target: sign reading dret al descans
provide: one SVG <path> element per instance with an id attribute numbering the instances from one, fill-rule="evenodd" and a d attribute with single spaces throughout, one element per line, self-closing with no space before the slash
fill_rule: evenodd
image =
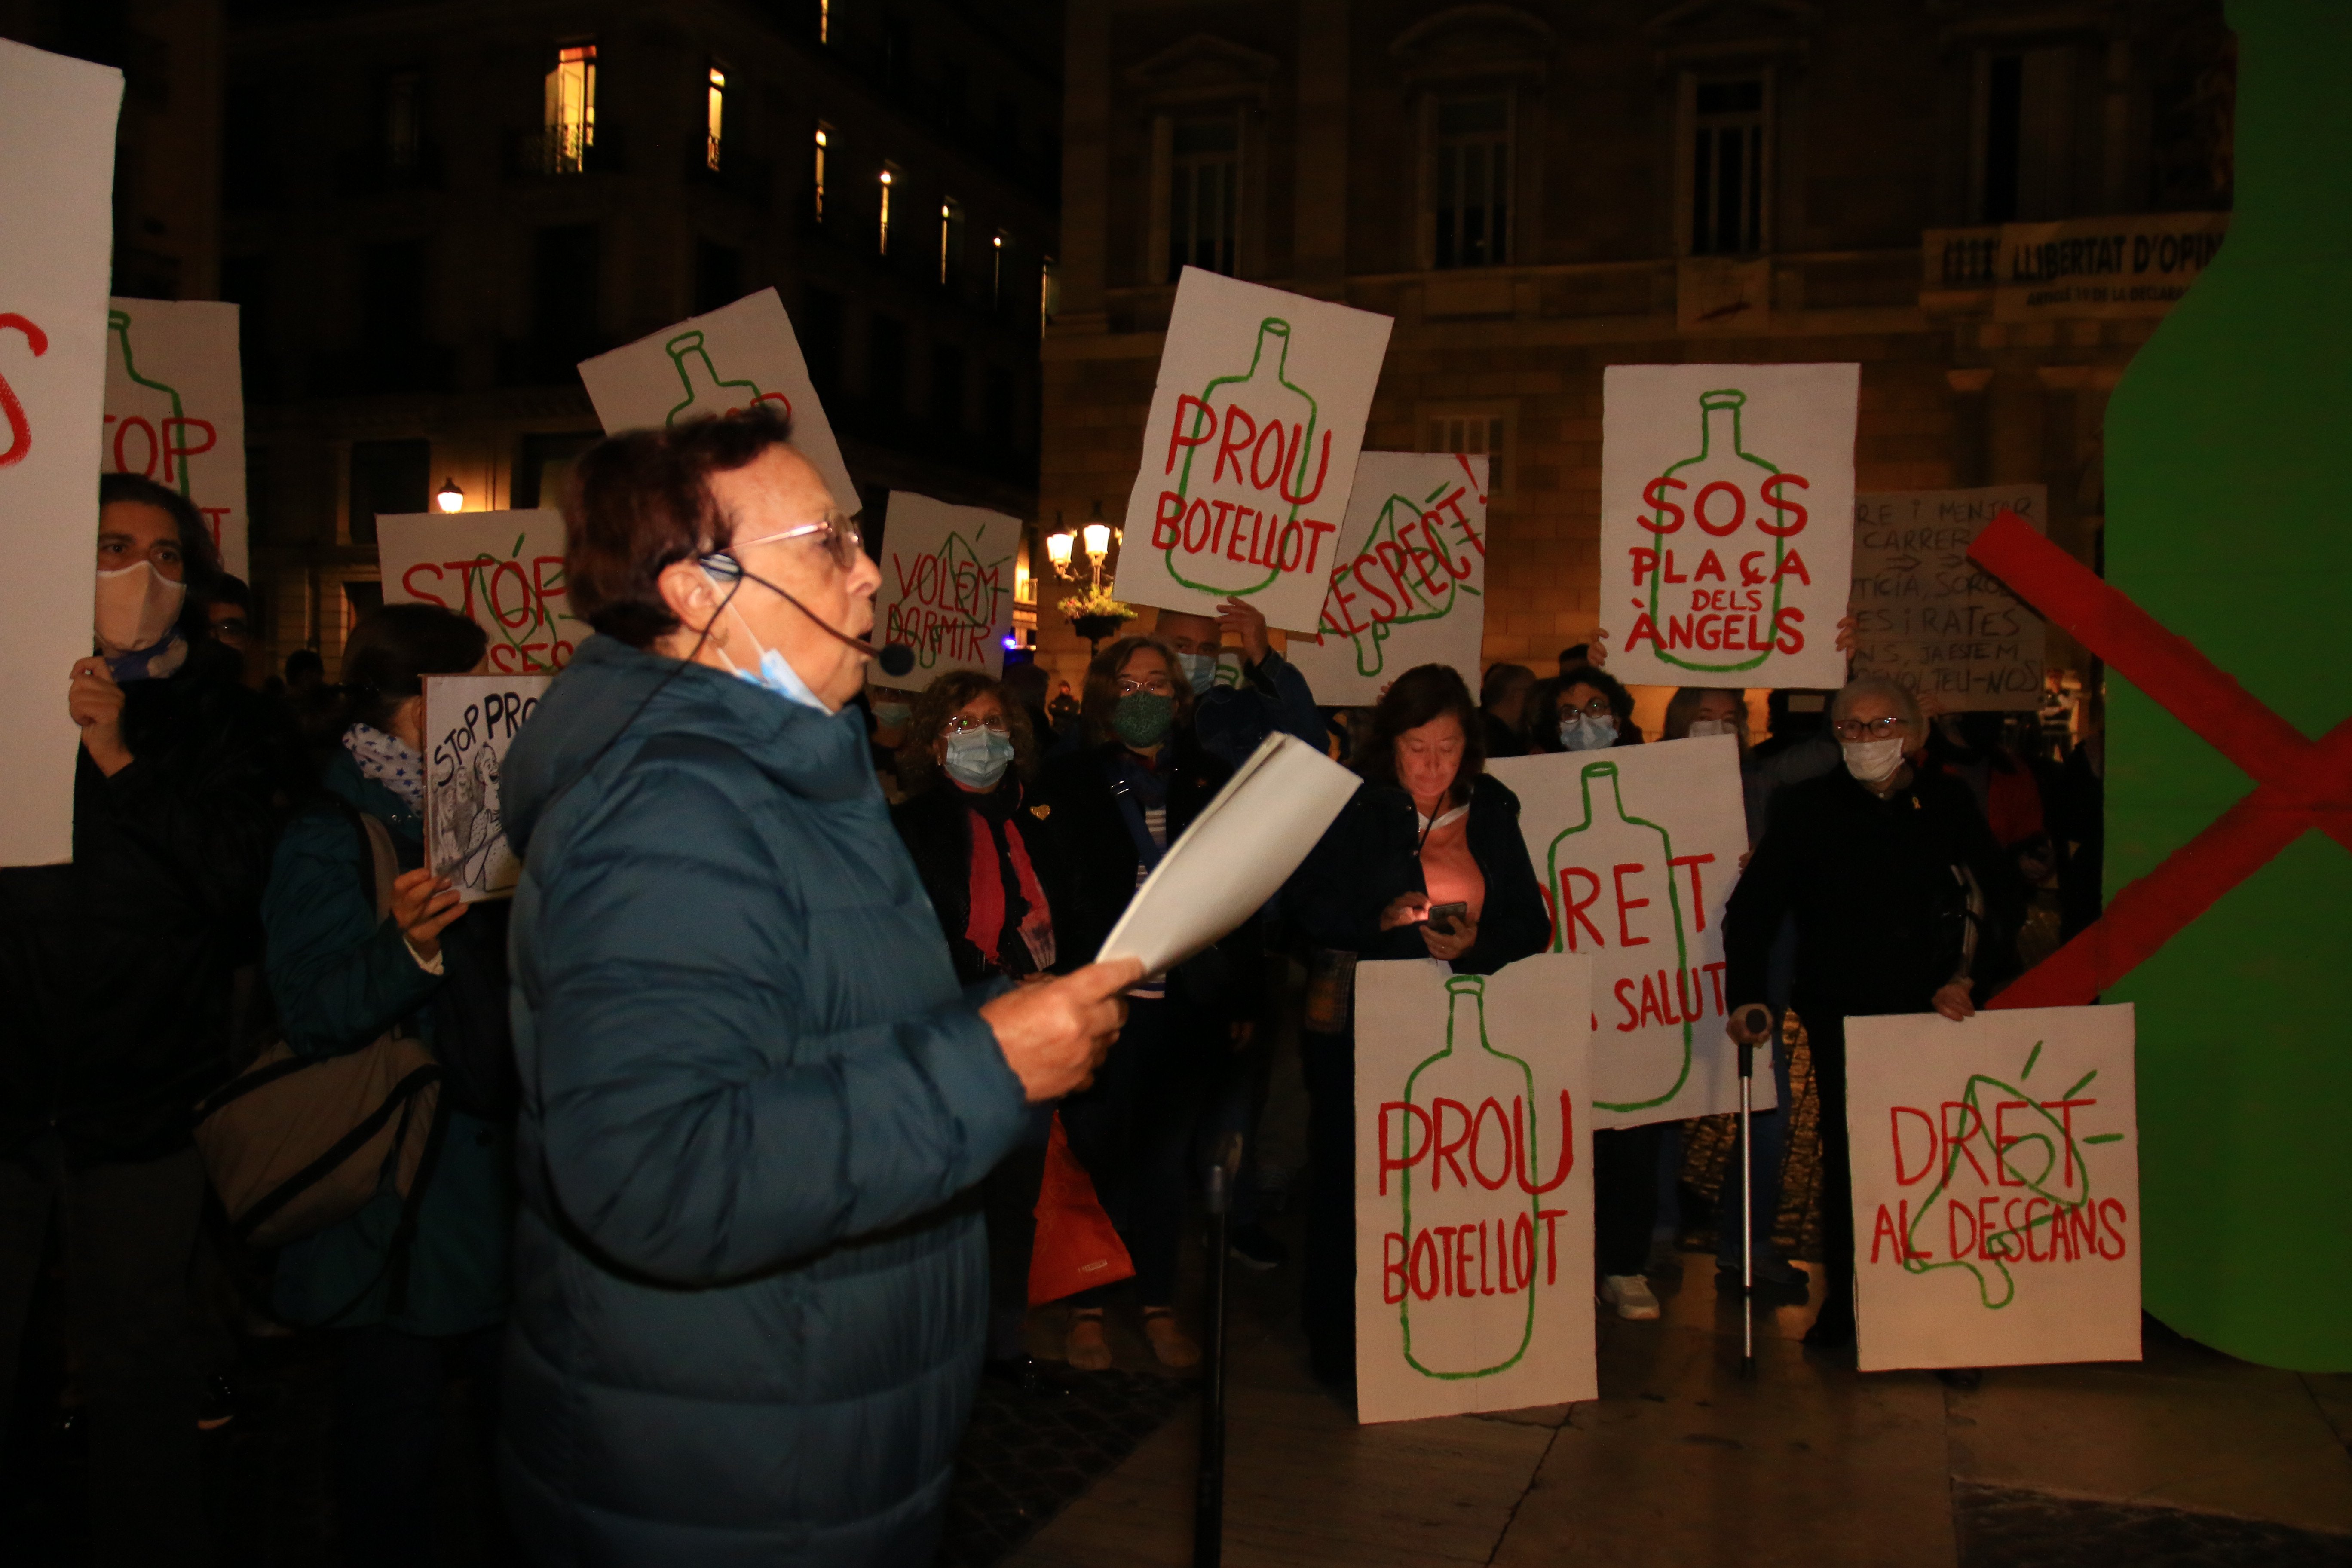
<path id="1" fill-rule="evenodd" d="M 793 447 L 815 467 L 841 510 L 857 512 L 859 499 L 814 385 L 793 329 L 776 291 L 772 287 L 582 363 L 578 370 L 606 432 L 668 426 L 764 402 L 791 417 Z"/>
<path id="2" fill-rule="evenodd" d="M 1285 651 L 1324 704 L 1370 705 L 1402 671 L 1428 662 L 1452 666 L 1475 687 L 1485 620 L 1486 457 L 1366 451 L 1360 458 L 1317 637 L 1291 636 Z"/>
<path id="3" fill-rule="evenodd" d="M 384 514 L 377 521 L 381 574 L 386 603 L 425 603 L 456 611 L 476 621 L 488 634 L 490 668 L 500 675 L 551 673 L 562 668 L 592 629 L 572 614 L 566 583 L 563 517 L 551 508 L 451 514 Z"/>
<path id="4" fill-rule="evenodd" d="M 881 647 L 906 646 L 914 655 L 913 673 L 904 679 L 916 689 L 949 669 L 971 668 L 1001 677 L 1013 605 L 1013 557 L 1021 543 L 1022 525 L 1013 518 L 980 508 L 951 505 L 919 494 L 894 490 L 890 497 L 880 561 L 882 582 L 877 594 L 875 641 Z"/>
<path id="5" fill-rule="evenodd" d="M 1595 1397 L 1591 1141 L 1588 1122 L 1590 1034 L 1559 1025 L 1589 1010 L 1590 960 L 1541 953 L 1487 976 L 1456 975 L 1435 960 L 1367 963 L 1356 966 L 1356 1334 L 1359 1419 L 1372 1422 L 1562 1403 Z"/>
<path id="6" fill-rule="evenodd" d="M 1368 416 L 1392 322 L 1389 318 L 1187 268 L 1181 276 L 1144 435 L 1141 466 L 1126 513 L 1115 589 L 1121 600 L 1206 615 L 1229 595 L 1250 599 L 1276 628 L 1312 631 L 1335 563 Z"/>
<path id="7" fill-rule="evenodd" d="M 68 672 L 92 650 L 94 570 L 106 372 L 106 321 L 116 127 L 123 79 L 121 72 L 0 39 L 0 539 L 8 567 L 0 579 L 0 865 L 58 864 L 70 858 L 79 731 L 67 709 Z"/>
<path id="8" fill-rule="evenodd" d="M 1844 682 L 1844 659 L 1833 644 L 1849 590 L 1858 364 L 1612 365 L 1604 371 L 1600 616 L 1612 650 L 1611 673 L 1630 683 L 1682 686 L 1835 688 Z"/>
<path id="9" fill-rule="evenodd" d="M 1981 1011 L 1962 1024 L 1928 1015 L 1850 1017 L 1846 1025 L 1860 1370 L 2139 1360 L 2141 1350 L 2140 1242 L 2133 1006 L 2120 1005 Z"/>
<path id="10" fill-rule="evenodd" d="M 2046 491 L 2036 484 L 1969 489 L 1864 494 L 1856 498 L 1852 607 L 1857 623 L 1851 673 L 1888 676 L 1917 692 L 1937 697 L 1947 710 L 2032 710 L 2042 695 L 2043 619 L 1966 555 L 1976 537 L 2003 510 L 2014 510 L 2038 531 L 2045 531 Z"/>
<path id="11" fill-rule="evenodd" d="M 1552 950 L 1592 958 L 1594 1124 L 1605 1130 L 1738 1110 L 1737 1051 L 1727 1035 L 1722 916 L 1748 847 L 1737 742 L 1726 735 L 1654 744 L 1491 761 L 1487 770 L 1519 796 L 1522 835 L 1554 914 Z M 1754 1083 L 1759 1109 L 1771 1105 L 1772 1078 L 1759 1073 Z"/>
<path id="12" fill-rule="evenodd" d="M 175 301 L 120 298 L 109 300 L 104 467 L 107 471 L 142 474 L 180 492 L 204 515 L 226 570 L 242 577 L 248 571 L 246 459 L 237 305 L 206 300 Z"/>

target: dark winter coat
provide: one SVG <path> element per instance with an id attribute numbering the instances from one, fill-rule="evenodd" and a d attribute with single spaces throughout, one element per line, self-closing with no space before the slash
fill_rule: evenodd
<path id="1" fill-rule="evenodd" d="M 514 1534 L 544 1563 L 926 1563 L 979 1371 L 987 1304 L 987 1257 L 971 1187 L 1013 1145 L 1026 1121 L 1023 1089 L 954 974 L 938 926 L 885 808 L 855 710 L 827 716 L 728 675 L 594 637 L 584 643 L 518 737 L 502 777 L 509 836 L 526 864 L 513 910 L 514 1020 L 524 1100 L 517 1133 L 523 1193 L 500 1447 Z"/>
<path id="2" fill-rule="evenodd" d="M 971 872 L 975 798 L 943 779 L 891 809 L 892 823 L 905 843 L 950 951 L 960 983 L 975 985 L 1003 972 L 992 955 L 983 955 L 966 935 L 971 915 Z M 1008 830 L 1018 832 L 1055 927 L 1055 973 L 1066 973 L 1091 960 L 1092 949 L 1081 954 L 1064 939 L 1060 924 L 1063 907 L 1071 900 L 1070 868 L 1050 805 L 1042 810 L 1018 777 L 1008 773 L 985 803 L 1010 814 Z M 1007 883 L 1008 910 L 1018 889 Z"/>
<path id="3" fill-rule="evenodd" d="M 122 730 L 134 761 L 109 778 L 82 751 L 77 771 L 71 863 L 0 870 L 0 1158 L 53 1130 L 77 1162 L 143 1161 L 185 1146 L 195 1102 L 227 1076 L 232 1065 L 232 973 L 259 954 L 258 905 L 278 825 L 301 767 L 289 723 L 269 700 L 241 687 L 215 645 L 200 645 L 173 676 L 126 682 Z M 55 700 L 66 701 L 62 669 Z"/>

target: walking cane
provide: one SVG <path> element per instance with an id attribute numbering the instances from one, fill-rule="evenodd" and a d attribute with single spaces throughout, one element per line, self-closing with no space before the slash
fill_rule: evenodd
<path id="1" fill-rule="evenodd" d="M 1220 1141 L 1206 1176 L 1208 1245 L 1205 1319 L 1205 1362 L 1195 1510 L 1193 1568 L 1219 1568 L 1222 1556 L 1222 1522 L 1224 1460 L 1224 1317 L 1228 1215 L 1231 1195 L 1242 1161 L 1244 1142 L 1241 1132 L 1229 1132 Z"/>
<path id="2" fill-rule="evenodd" d="M 1739 1375 L 1751 1380 L 1756 1376 L 1754 1334 L 1754 1291 L 1752 1110 L 1752 1093 L 1755 1043 L 1744 1038 L 1737 1041 L 1740 1094 L 1739 1143 L 1741 1155 L 1740 1222 L 1742 1236 L 1742 1283 L 1743 1345 Z M 1750 1033 L 1769 1025 L 1769 1013 L 1759 1005 L 1749 1004 L 1750 1010 L 1743 1010 L 1742 1023 Z M 1755 1015 L 1764 1014 L 1766 1026 L 1758 1025 Z"/>

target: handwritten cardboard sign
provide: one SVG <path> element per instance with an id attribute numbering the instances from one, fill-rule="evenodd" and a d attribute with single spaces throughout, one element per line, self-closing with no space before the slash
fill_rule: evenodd
<path id="1" fill-rule="evenodd" d="M 580 363 L 581 376 L 605 432 L 664 427 L 764 402 L 791 417 L 793 447 L 814 466 L 843 511 L 858 510 L 858 495 L 813 384 L 798 340 L 776 291 L 771 287 L 707 314 L 696 316 Z"/>
<path id="2" fill-rule="evenodd" d="M 1966 555 L 1976 536 L 2004 509 L 2013 510 L 2038 531 L 2046 531 L 2046 490 L 2035 484 L 1969 489 L 1873 493 L 1857 496 L 1851 603 L 1857 623 L 1852 672 L 1892 677 L 1916 691 L 1937 697 L 1948 710 L 2032 710 L 2042 690 L 2044 620 Z"/>
<path id="3" fill-rule="evenodd" d="M 51 864 L 69 859 L 79 731 L 67 710 L 68 673 L 93 647 L 92 601 L 104 391 L 115 129 L 122 87 L 121 72 L 0 40 L 0 533 L 9 564 L 0 582 L 0 732 L 7 736 L 0 756 L 0 865 Z"/>
<path id="4" fill-rule="evenodd" d="M 427 763 L 425 797 L 426 848 L 430 869 L 453 880 L 465 902 L 511 897 L 522 868 L 506 839 L 501 811 L 500 774 L 507 751 L 552 680 L 551 676 L 434 676 L 425 679 L 424 729 Z"/>
<path id="5" fill-rule="evenodd" d="M 104 469 L 142 474 L 179 491 L 203 512 L 226 570 L 242 577 L 247 573 L 247 519 L 238 306 L 215 301 L 171 301 L 119 298 L 109 300 Z"/>
<path id="6" fill-rule="evenodd" d="M 1388 318 L 1187 268 L 1181 273 L 1144 437 L 1140 473 L 1129 499 L 1115 591 L 1128 602 L 1203 614 L 1230 595 L 1250 599 L 1279 629 L 1310 631 L 1317 626 L 1349 503 L 1368 416 L 1391 324 Z"/>
<path id="7" fill-rule="evenodd" d="M 386 603 L 425 603 L 454 610 L 478 622 L 488 635 L 491 669 L 509 676 L 561 670 L 593 628 L 572 614 L 565 576 L 563 521 L 560 512 L 548 509 L 449 514 L 384 514 L 378 518 L 379 554 Z"/>
<path id="8" fill-rule="evenodd" d="M 1485 605 L 1486 457 L 1366 451 L 1360 458 L 1316 637 L 1290 637 L 1286 652 L 1324 704 L 1370 704 L 1402 671 L 1428 662 L 1452 666 L 1477 684 Z"/>
<path id="9" fill-rule="evenodd" d="M 1013 608 L 1013 558 L 1021 542 L 1022 524 L 1012 517 L 974 507 L 950 505 L 923 495 L 893 490 L 881 552 L 882 582 L 876 596 L 876 639 L 880 646 L 906 645 L 915 655 L 914 669 L 902 679 L 918 689 L 947 670 L 971 668 L 1001 677 Z"/>
<path id="10" fill-rule="evenodd" d="M 1849 588 L 1858 364 L 1612 365 L 1604 370 L 1601 622 L 1610 639 L 1612 674 L 1631 684 L 1835 688 L 1844 680 L 1844 659 L 1833 645 Z"/>
<path id="11" fill-rule="evenodd" d="M 1959 1025 L 1933 1015 L 1850 1017 L 1846 1029 L 1861 1371 L 2140 1359 L 2140 1240 L 2133 1006 L 2123 1005 L 1981 1012 Z"/>
<path id="12" fill-rule="evenodd" d="M 1363 963 L 1356 973 L 1357 1407 L 1364 1423 L 1556 1404 L 1598 1397 L 1594 1342 L 1591 1143 L 1588 1121 L 1590 1034 L 1558 1024 L 1589 1010 L 1590 959 L 1547 953 L 1520 961 L 1490 976 L 1458 976 L 1435 960 Z"/>
<path id="13" fill-rule="evenodd" d="M 1748 847 L 1736 740 L 1716 736 L 1646 745 L 1490 761 L 1487 770 L 1518 795 L 1524 839 L 1554 914 L 1552 951 L 1590 955 L 1593 962 L 1594 1124 L 1605 1130 L 1738 1110 L 1737 1053 L 1727 1034 L 1722 916 Z M 1759 1073 L 1754 1089 L 1759 1109 L 1772 1104 L 1771 1076 Z"/>

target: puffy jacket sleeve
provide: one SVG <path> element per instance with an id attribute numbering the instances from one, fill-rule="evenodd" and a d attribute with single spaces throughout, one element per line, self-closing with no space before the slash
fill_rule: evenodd
<path id="1" fill-rule="evenodd" d="M 289 825 L 276 852 L 262 903 L 269 985 L 289 1045 L 303 1055 L 332 1055 L 362 1048 L 429 1000 L 442 982 L 415 962 L 394 921 L 377 919 L 358 830 L 341 816 L 313 813 Z"/>
<path id="2" fill-rule="evenodd" d="M 778 864 L 743 802 L 768 786 L 741 758 L 637 762 L 542 883 L 533 947 L 541 957 L 521 979 L 538 1018 L 525 1100 L 536 1099 L 551 1195 L 567 1221 L 618 1264 L 682 1285 L 742 1278 L 921 1214 L 977 1182 L 1017 1140 L 1026 1114 L 1024 1094 L 971 1000 L 960 992 L 887 1022 L 826 1034 L 810 1026 L 838 1003 L 810 951 L 861 941 L 856 918 L 805 907 L 829 890 Z M 845 963 L 890 968 L 902 959 L 879 950 L 849 952 Z"/>
<path id="3" fill-rule="evenodd" d="M 1362 953 L 1375 951 L 1381 941 L 1380 919 L 1390 901 L 1411 884 L 1398 884 L 1404 868 L 1381 853 L 1377 796 L 1369 787 L 1359 787 L 1281 893 L 1283 909 L 1314 943 L 1339 951 Z"/>

